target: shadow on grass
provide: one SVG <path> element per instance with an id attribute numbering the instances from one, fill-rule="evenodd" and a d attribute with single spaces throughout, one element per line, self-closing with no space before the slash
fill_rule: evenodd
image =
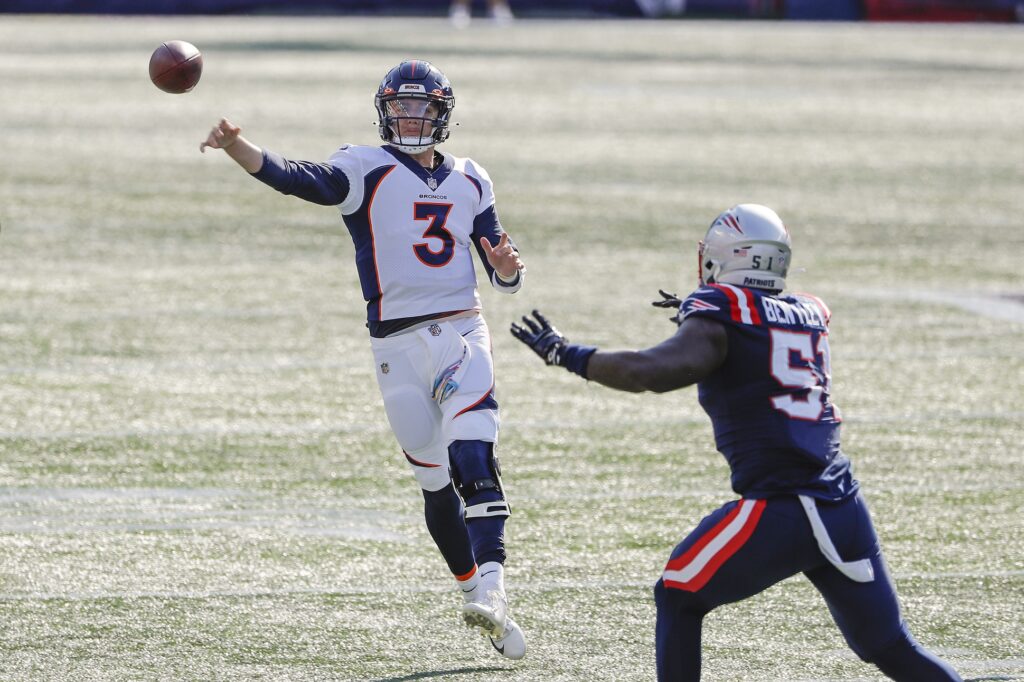
<path id="1" fill-rule="evenodd" d="M 411 674 L 406 676 L 397 677 L 382 678 L 371 682 L 407 682 L 445 676 L 467 675 L 480 673 L 501 672 L 506 672 L 506 668 L 494 667 L 467 667 L 456 669 L 431 671 Z"/>

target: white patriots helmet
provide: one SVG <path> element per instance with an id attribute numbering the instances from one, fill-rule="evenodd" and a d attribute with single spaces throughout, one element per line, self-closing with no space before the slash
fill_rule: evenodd
<path id="1" fill-rule="evenodd" d="M 716 217 L 699 247 L 699 272 L 701 284 L 724 283 L 778 292 L 785 288 L 785 280 L 791 260 L 791 240 L 787 229 L 780 218 L 771 208 L 758 204 L 738 204 Z"/>

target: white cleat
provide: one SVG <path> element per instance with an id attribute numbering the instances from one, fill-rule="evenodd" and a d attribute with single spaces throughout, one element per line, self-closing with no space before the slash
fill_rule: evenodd
<path id="1" fill-rule="evenodd" d="M 483 634 L 493 637 L 501 637 L 506 629 L 507 619 L 507 601 L 505 595 L 501 592 L 493 590 L 479 595 L 474 600 L 465 602 L 462 608 L 463 619 L 467 626 L 481 629 Z"/>
<path id="2" fill-rule="evenodd" d="M 525 638 L 521 629 L 511 617 L 506 617 L 506 623 L 505 630 L 502 636 L 498 638 L 492 637 L 489 638 L 494 649 L 504 656 L 510 659 L 517 660 L 521 659 L 525 656 L 526 648 Z"/>

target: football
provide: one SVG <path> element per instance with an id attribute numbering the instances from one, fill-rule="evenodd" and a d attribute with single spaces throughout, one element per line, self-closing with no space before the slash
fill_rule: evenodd
<path id="1" fill-rule="evenodd" d="M 173 40 L 162 43 L 152 54 L 149 64 L 149 73 L 151 81 L 160 89 L 166 92 L 177 94 L 188 92 L 193 89 L 200 80 L 203 64 L 202 55 L 194 45 L 180 40 Z"/>

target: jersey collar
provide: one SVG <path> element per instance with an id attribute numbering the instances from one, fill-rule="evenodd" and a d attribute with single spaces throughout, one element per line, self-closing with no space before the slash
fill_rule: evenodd
<path id="1" fill-rule="evenodd" d="M 441 152 L 442 161 L 436 169 L 429 171 L 408 155 L 385 144 L 384 149 L 391 154 L 410 171 L 422 180 L 427 187 L 433 190 L 440 186 L 451 173 L 454 167 L 454 158 Z M 431 185 L 432 179 L 435 184 Z"/>

